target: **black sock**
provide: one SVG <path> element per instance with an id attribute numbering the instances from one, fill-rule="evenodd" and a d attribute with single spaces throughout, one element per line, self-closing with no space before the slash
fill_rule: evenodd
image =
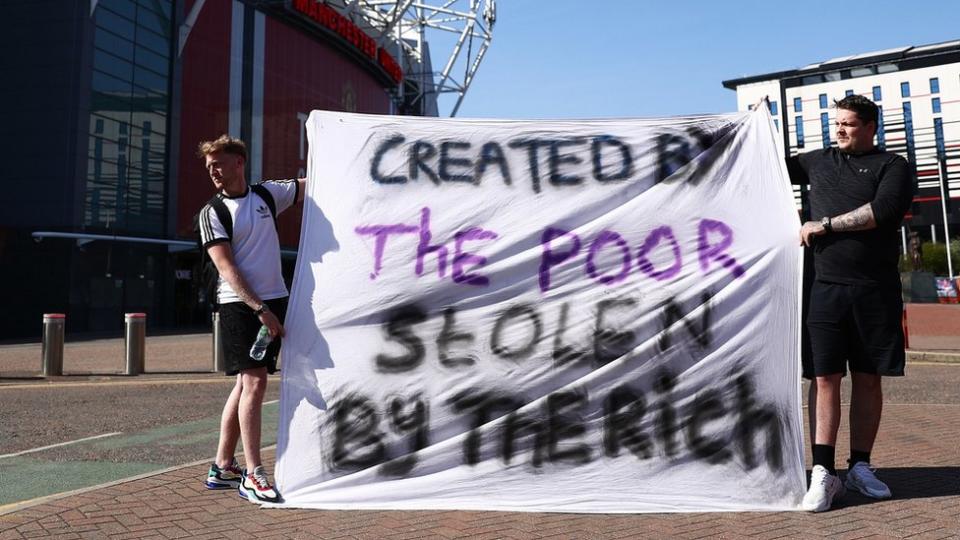
<path id="1" fill-rule="evenodd" d="M 830 445 L 814 444 L 812 448 L 813 460 L 813 465 L 820 465 L 827 469 L 830 474 L 835 475 L 837 474 L 835 466 L 835 447 Z"/>
<path id="2" fill-rule="evenodd" d="M 851 450 L 850 455 L 848 462 L 850 468 L 858 462 L 870 463 L 870 452 L 859 451 L 855 450 Z"/>

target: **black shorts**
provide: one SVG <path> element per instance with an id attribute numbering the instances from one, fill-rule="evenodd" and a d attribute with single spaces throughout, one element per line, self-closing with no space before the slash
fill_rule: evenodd
<path id="1" fill-rule="evenodd" d="M 804 377 L 810 378 L 840 373 L 845 376 L 848 362 L 850 371 L 887 376 L 904 376 L 905 356 L 902 322 L 903 306 L 899 283 L 886 286 L 849 285 L 814 280 L 811 289 L 806 324 L 810 340 L 810 356 L 804 359 Z"/>
<path id="2" fill-rule="evenodd" d="M 279 337 L 273 340 L 268 347 L 265 357 L 261 362 L 250 357 L 249 353 L 252 346 L 262 325 L 254 311 L 243 302 L 233 302 L 220 305 L 218 310 L 220 319 L 220 332 L 226 375 L 236 375 L 242 370 L 266 367 L 269 373 L 275 373 L 281 341 Z M 265 301 L 268 307 L 277 317 L 283 323 L 287 306 L 287 297 Z"/>

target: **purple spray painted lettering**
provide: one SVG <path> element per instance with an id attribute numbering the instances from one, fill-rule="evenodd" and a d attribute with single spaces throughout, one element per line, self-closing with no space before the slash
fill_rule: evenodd
<path id="1" fill-rule="evenodd" d="M 728 269 L 737 278 L 741 277 L 745 271 L 732 256 L 724 252 L 733 244 L 733 230 L 723 222 L 707 219 L 702 219 L 699 224 L 698 249 L 700 267 L 704 273 L 708 272 L 712 261 L 720 263 L 722 267 Z M 715 244 L 711 243 L 710 233 L 718 233 L 722 236 L 719 242 Z"/>
<path id="2" fill-rule="evenodd" d="M 586 263 L 586 269 L 589 276 L 603 284 L 608 285 L 619 283 L 626 279 L 629 274 L 631 266 L 631 258 L 630 249 L 625 239 L 619 234 L 613 231 L 602 230 L 592 244 L 588 253 Z M 595 259 L 605 245 L 610 243 L 614 243 L 621 249 L 621 271 L 613 275 L 602 275 L 598 270 L 596 264 Z"/>
<path id="3" fill-rule="evenodd" d="M 447 256 L 448 250 L 442 245 L 431 245 L 430 243 L 432 236 L 430 228 L 430 209 L 424 206 L 421 210 L 420 241 L 417 248 L 416 269 L 416 274 L 419 276 L 423 275 L 424 269 L 424 260 L 427 254 L 433 253 L 437 253 L 437 265 L 439 277 L 445 277 Z"/>
<path id="4" fill-rule="evenodd" d="M 639 268 L 643 273 L 652 278 L 661 281 L 674 277 L 679 273 L 682 267 L 682 258 L 679 244 L 672 230 L 669 226 L 662 226 L 655 229 L 648 235 L 639 249 L 637 259 Z M 666 239 L 672 246 L 674 262 L 671 266 L 661 270 L 656 270 L 653 263 L 649 258 L 652 251 L 660 244 L 662 239 Z"/>
<path id="5" fill-rule="evenodd" d="M 387 240 L 390 234 L 408 234 L 417 232 L 418 228 L 415 226 L 400 224 L 395 224 L 391 225 L 379 225 L 359 226 L 355 228 L 355 232 L 360 235 L 365 236 L 371 235 L 376 236 L 374 256 L 374 271 L 369 276 L 371 280 L 375 280 L 379 275 L 382 268 L 382 259 Z"/>
<path id="6" fill-rule="evenodd" d="M 486 287 L 490 282 L 488 277 L 477 273 L 467 273 L 463 267 L 468 264 L 474 264 L 473 270 L 486 264 L 486 257 L 463 251 L 463 243 L 468 241 L 487 240 L 492 240 L 498 237 L 495 232 L 476 227 L 457 232 L 455 236 L 455 252 L 452 265 L 452 278 L 454 282 Z"/>
<path id="7" fill-rule="evenodd" d="M 577 235 L 565 230 L 551 227 L 547 227 L 543 232 L 541 238 L 542 253 L 539 271 L 539 283 L 541 292 L 546 292 L 550 287 L 551 276 L 550 271 L 551 267 L 558 265 L 571 258 L 579 252 L 580 248 L 580 241 Z M 572 248 L 565 252 L 555 252 L 552 248 L 552 241 L 567 236 L 571 238 Z"/>

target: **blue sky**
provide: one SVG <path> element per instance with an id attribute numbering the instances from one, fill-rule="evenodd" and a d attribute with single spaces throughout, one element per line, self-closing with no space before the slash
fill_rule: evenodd
<path id="1" fill-rule="evenodd" d="M 659 0 L 497 0 L 498 15 L 493 42 L 457 116 L 495 118 L 582 118 L 640 116 L 645 117 L 734 111 L 736 107 L 735 93 L 722 87 L 723 80 L 793 68 L 839 56 L 909 45 L 919 45 L 960 39 L 960 4 L 952 0 L 928 0 L 855 2 L 819 1 L 792 2 Z M 441 114 L 450 114 L 451 101 L 441 101 Z"/>

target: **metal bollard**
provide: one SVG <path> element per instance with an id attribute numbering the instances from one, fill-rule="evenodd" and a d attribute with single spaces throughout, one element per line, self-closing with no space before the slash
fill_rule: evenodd
<path id="1" fill-rule="evenodd" d="M 42 359 L 42 372 L 43 376 L 62 376 L 64 337 L 65 314 L 55 313 L 43 314 Z"/>
<path id="2" fill-rule="evenodd" d="M 125 316 L 125 356 L 126 364 L 125 375 L 138 375 L 144 373 L 145 343 L 145 335 L 146 313 L 127 313 Z"/>
<path id="3" fill-rule="evenodd" d="M 213 360 L 213 372 L 221 372 L 225 370 L 225 363 L 220 332 L 220 320 L 219 313 L 215 311 L 212 314 L 212 338 Z"/>

